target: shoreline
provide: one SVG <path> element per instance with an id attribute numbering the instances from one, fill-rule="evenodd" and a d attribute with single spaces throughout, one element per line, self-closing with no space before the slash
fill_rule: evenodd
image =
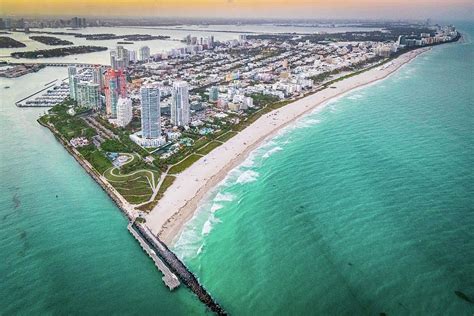
<path id="1" fill-rule="evenodd" d="M 263 144 L 268 139 L 275 136 L 282 129 L 315 110 L 321 108 L 326 104 L 348 93 L 387 78 L 419 55 L 430 50 L 429 46 L 407 52 L 384 64 L 356 75 L 334 83 L 322 90 L 309 95 L 268 113 L 264 115 L 222 145 L 200 159 L 187 169 L 176 176 L 176 180 L 166 192 L 152 211 L 146 215 L 146 226 L 166 244 L 172 247 L 183 230 L 185 225 L 194 215 L 203 199 L 221 182 L 225 179 L 229 172 L 240 165 L 252 152 Z"/>

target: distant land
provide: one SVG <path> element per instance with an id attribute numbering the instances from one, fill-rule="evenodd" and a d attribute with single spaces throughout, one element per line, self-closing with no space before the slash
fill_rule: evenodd
<path id="1" fill-rule="evenodd" d="M 73 45 L 73 42 L 50 36 L 30 36 L 29 38 L 31 39 L 47 45 L 53 46 L 68 45 Z"/>
<path id="2" fill-rule="evenodd" d="M 26 45 L 20 42 L 9 37 L 4 36 L 0 36 L 0 48 L 13 48 L 26 47 Z"/>
<path id="3" fill-rule="evenodd" d="M 95 46 L 76 46 L 72 47 L 58 48 L 46 50 L 37 50 L 33 51 L 17 52 L 11 53 L 11 56 L 15 58 L 29 58 L 31 59 L 42 58 L 59 57 L 76 54 L 81 54 L 94 52 L 107 50 L 107 47 Z"/>

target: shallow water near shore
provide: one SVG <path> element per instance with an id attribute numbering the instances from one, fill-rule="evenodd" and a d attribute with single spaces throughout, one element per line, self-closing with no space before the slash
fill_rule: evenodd
<path id="1" fill-rule="evenodd" d="M 367 315 L 383 313 L 390 315 L 424 314 L 451 315 L 469 315 L 474 312 L 474 305 L 459 298 L 454 291 L 461 291 L 474 300 L 474 138 L 473 44 L 469 39 L 467 43 L 442 46 L 422 55 L 385 80 L 350 93 L 330 103 L 323 109 L 303 118 L 253 152 L 243 164 L 232 171 L 201 205 L 199 210 L 178 239 L 174 247 L 223 306 L 233 314 L 244 315 L 267 314 L 308 314 Z"/>

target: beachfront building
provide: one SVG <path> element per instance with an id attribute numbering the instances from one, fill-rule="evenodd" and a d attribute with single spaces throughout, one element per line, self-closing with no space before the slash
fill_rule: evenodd
<path id="1" fill-rule="evenodd" d="M 171 115 L 171 123 L 176 126 L 188 126 L 190 119 L 189 92 L 189 88 L 187 82 L 183 81 L 177 81 L 173 83 L 172 92 L 172 99 L 170 107 Z"/>
<path id="2" fill-rule="evenodd" d="M 77 73 L 77 68 L 74 66 L 69 66 L 68 69 L 68 73 L 69 87 L 70 97 L 72 100 L 76 100 L 76 95 L 74 81 L 74 77 Z"/>
<path id="3" fill-rule="evenodd" d="M 154 85 L 147 85 L 140 88 L 141 111 L 141 131 L 131 135 L 130 138 L 139 145 L 145 147 L 159 147 L 165 143 L 165 138 L 161 136 L 161 123 L 160 100 L 160 89 Z"/>
<path id="4" fill-rule="evenodd" d="M 77 100 L 77 104 L 81 107 L 98 110 L 101 108 L 101 100 L 100 96 L 99 85 L 95 83 L 91 82 L 81 82 L 77 84 L 76 88 Z"/>
<path id="5" fill-rule="evenodd" d="M 390 45 L 379 45 L 375 50 L 376 55 L 382 57 L 388 58 L 393 52 L 393 47 Z"/>
<path id="6" fill-rule="evenodd" d="M 127 126 L 131 121 L 133 117 L 132 106 L 132 100 L 129 98 L 122 98 L 121 96 L 118 100 L 117 105 L 117 118 L 115 122 L 117 126 L 123 127 Z"/>
<path id="7" fill-rule="evenodd" d="M 140 48 L 139 51 L 138 57 L 139 61 L 145 61 L 149 59 L 150 57 L 150 48 L 148 46 L 144 46 Z"/>
<path id="8" fill-rule="evenodd" d="M 157 138 L 161 136 L 161 124 L 160 101 L 160 91 L 158 87 L 151 85 L 142 87 L 140 90 L 141 110 L 141 118 L 142 134 L 144 138 L 150 139 Z"/>
<path id="9" fill-rule="evenodd" d="M 110 118 L 115 119 L 117 116 L 117 104 L 119 97 L 127 97 L 126 79 L 124 73 L 120 70 L 116 70 L 110 69 L 106 72 L 105 79 L 105 85 L 106 107 L 106 114 L 110 116 Z"/>

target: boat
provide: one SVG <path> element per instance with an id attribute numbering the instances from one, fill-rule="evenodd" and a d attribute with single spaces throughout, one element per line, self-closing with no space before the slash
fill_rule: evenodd
<path id="1" fill-rule="evenodd" d="M 8 89 L 10 88 L 10 86 L 6 86 L 3 88 Z"/>

